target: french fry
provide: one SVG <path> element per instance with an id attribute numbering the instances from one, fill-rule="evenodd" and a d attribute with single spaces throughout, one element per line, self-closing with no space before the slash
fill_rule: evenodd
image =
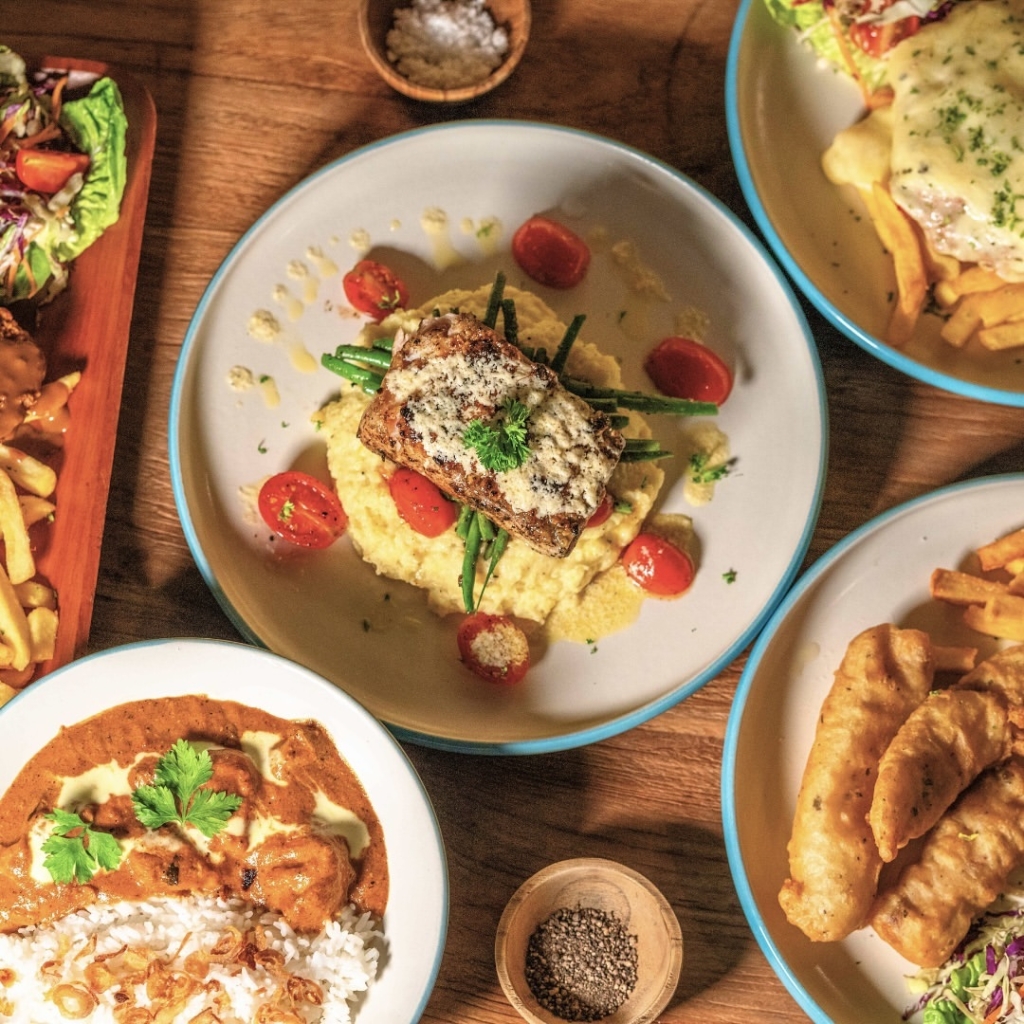
<path id="1" fill-rule="evenodd" d="M 1001 351 L 1024 346 L 1024 320 L 1011 320 L 1006 322 L 978 330 L 977 337 L 980 344 L 990 351 Z"/>
<path id="2" fill-rule="evenodd" d="M 1011 571 L 1019 571 L 1019 568 L 1024 568 L 1024 527 L 1006 534 L 976 549 L 976 553 L 983 571 L 990 571 L 994 569 L 1008 567 L 1013 563 L 1019 561 L 1023 564 Z"/>
<path id="3" fill-rule="evenodd" d="M 966 296 L 958 303 L 949 319 L 945 322 L 940 331 L 941 336 L 948 344 L 961 349 L 981 325 L 982 319 L 979 307 L 980 293 L 973 293 Z"/>
<path id="4" fill-rule="evenodd" d="M 31 661 L 31 638 L 27 618 L 22 608 L 15 590 L 6 572 L 0 566 L 0 635 L 6 648 L 10 650 L 10 667 L 19 670 L 26 668 Z"/>
<path id="5" fill-rule="evenodd" d="M 939 568 L 933 571 L 930 583 L 931 597 L 951 604 L 960 605 L 983 604 L 992 597 L 1009 593 L 1007 585 L 996 581 L 992 581 L 964 572 Z"/>
<path id="6" fill-rule="evenodd" d="M 56 488 L 57 476 L 55 470 L 41 461 L 19 450 L 0 443 L 0 468 L 6 472 L 18 486 L 31 493 L 43 498 L 48 498 Z"/>
<path id="7" fill-rule="evenodd" d="M 958 647 L 938 645 L 933 645 L 933 658 L 936 672 L 951 672 L 965 674 L 970 671 L 976 666 L 978 649 L 973 647 Z"/>
<path id="8" fill-rule="evenodd" d="M 32 662 L 42 662 L 50 660 L 54 656 L 58 621 L 58 616 L 55 610 L 45 607 L 37 607 L 28 612 L 27 619 L 29 630 Z"/>
<path id="9" fill-rule="evenodd" d="M 52 588 L 39 580 L 30 580 L 14 586 L 14 588 L 22 608 L 26 610 L 41 607 L 56 609 L 57 605 L 56 594 Z"/>
<path id="10" fill-rule="evenodd" d="M 994 596 L 983 605 L 970 605 L 965 608 L 963 614 L 964 622 L 971 628 L 979 632 L 994 637 L 1024 643 L 1024 597 L 1006 594 Z"/>
<path id="11" fill-rule="evenodd" d="M 936 300 L 942 305 L 948 308 L 953 306 L 963 296 L 973 293 L 994 290 L 1003 286 L 1007 282 L 993 272 L 975 264 L 962 271 L 958 276 L 944 280 L 939 280 L 934 290 Z"/>
<path id="12" fill-rule="evenodd" d="M 2 706 L 8 702 L 17 694 L 18 690 L 4 682 L 0 681 L 0 706 Z"/>
<path id="13" fill-rule="evenodd" d="M 0 535 L 3 539 L 6 555 L 7 574 L 11 583 L 16 584 L 27 581 L 35 575 L 36 568 L 26 525 L 22 513 L 14 483 L 6 472 L 0 471 Z"/>
<path id="14" fill-rule="evenodd" d="M 892 312 L 886 339 L 895 347 L 900 347 L 910 340 L 924 305 L 927 295 L 928 283 L 922 250 L 916 230 L 909 219 L 897 205 L 886 188 L 875 181 L 868 209 L 879 237 L 893 258 L 897 284 L 897 300 Z"/>
<path id="15" fill-rule="evenodd" d="M 54 514 L 56 506 L 49 500 L 31 494 L 29 495 L 19 495 L 18 500 L 26 527 L 30 527 L 48 518 Z"/>

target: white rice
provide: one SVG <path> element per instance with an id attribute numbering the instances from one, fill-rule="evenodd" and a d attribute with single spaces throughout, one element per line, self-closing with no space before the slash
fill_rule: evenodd
<path id="1" fill-rule="evenodd" d="M 68 1024 L 50 997 L 56 985 L 83 981 L 82 968 L 98 955 L 114 953 L 126 945 L 135 948 L 145 947 L 174 959 L 179 966 L 190 953 L 211 950 L 229 925 L 245 932 L 260 924 L 271 948 L 283 954 L 287 973 L 316 981 L 323 991 L 323 1005 L 301 1009 L 302 1020 L 324 1024 L 349 1024 L 356 1001 L 376 977 L 384 939 L 372 918 L 349 907 L 316 936 L 298 935 L 276 914 L 255 910 L 249 903 L 206 897 L 184 899 L 155 899 L 142 903 L 99 904 L 70 915 L 53 924 L 0 936 L 0 1021 L 24 1024 Z M 218 1014 L 223 1023 L 250 1022 L 259 1006 L 269 1000 L 280 981 L 261 967 L 211 962 L 203 983 L 219 982 L 231 1007 L 231 1015 Z M 114 1024 L 114 988 L 97 996 L 101 1003 L 88 1018 L 97 1024 Z M 199 992 L 176 1018 L 186 1022 L 213 1002 L 208 994 Z M 41 971 L 44 963 L 62 960 L 63 976 Z M 138 1006 L 149 1005 L 143 986 L 137 987 Z"/>

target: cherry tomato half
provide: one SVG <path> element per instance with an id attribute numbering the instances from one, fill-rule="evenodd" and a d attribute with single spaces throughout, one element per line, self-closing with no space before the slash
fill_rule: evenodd
<path id="1" fill-rule="evenodd" d="M 86 154 L 31 148 L 18 149 L 15 159 L 15 170 L 18 178 L 26 188 L 42 193 L 50 194 L 58 192 L 75 172 L 85 172 L 90 164 L 90 158 Z"/>
<path id="2" fill-rule="evenodd" d="M 522 224 L 514 234 L 511 245 L 513 257 L 526 274 L 539 283 L 554 288 L 567 289 L 579 284 L 585 275 L 590 261 L 590 250 L 586 243 L 567 227 L 544 216 L 535 215 Z"/>
<path id="3" fill-rule="evenodd" d="M 919 30 L 921 23 L 920 17 L 912 15 L 895 21 L 884 23 L 863 23 L 853 22 L 849 28 L 849 35 L 852 42 L 865 53 L 873 58 L 880 59 L 899 42 L 915 34 Z"/>
<path id="4" fill-rule="evenodd" d="M 311 475 L 300 471 L 288 471 L 271 476 L 261 487 L 258 498 L 258 507 L 263 520 L 274 533 L 296 545 L 309 548 L 325 548 L 335 541 L 347 528 L 347 517 L 337 496 L 330 487 Z"/>
<path id="5" fill-rule="evenodd" d="M 729 397 L 733 384 L 733 376 L 729 368 L 719 356 L 706 346 L 690 338 L 673 336 L 662 340 L 648 355 L 643 366 L 659 391 L 668 396 L 722 404 Z"/>
<path id="6" fill-rule="evenodd" d="M 586 524 L 586 528 L 598 527 L 609 519 L 614 508 L 615 502 L 610 493 L 606 491 L 601 502 Z"/>
<path id="7" fill-rule="evenodd" d="M 400 517 L 415 531 L 426 537 L 437 537 L 454 525 L 458 518 L 458 507 L 456 503 L 446 498 L 442 491 L 429 479 L 409 468 L 400 467 L 388 478 L 389 489 Z"/>
<path id="8" fill-rule="evenodd" d="M 649 594 L 659 597 L 676 597 L 688 590 L 694 580 L 695 568 L 688 554 L 665 539 L 654 534 L 640 533 L 626 548 L 620 558 L 629 578 Z"/>
<path id="9" fill-rule="evenodd" d="M 377 323 L 382 320 L 395 309 L 404 308 L 408 305 L 409 293 L 405 284 L 388 266 L 373 260 L 363 259 L 343 276 L 343 288 L 347 299 L 356 310 L 369 316 Z"/>
<path id="10" fill-rule="evenodd" d="M 462 660 L 473 673 L 487 681 L 508 685 L 518 684 L 525 676 L 530 666 L 530 654 L 527 638 L 521 629 L 507 616 L 475 612 L 463 619 L 457 632 L 457 642 Z"/>

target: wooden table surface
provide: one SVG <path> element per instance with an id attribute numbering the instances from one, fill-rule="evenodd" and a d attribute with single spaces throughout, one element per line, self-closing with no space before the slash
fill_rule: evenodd
<path id="1" fill-rule="evenodd" d="M 354 0 L 2 0 L 0 38 L 17 50 L 97 58 L 127 68 L 152 92 L 160 121 L 91 639 L 93 649 L 164 635 L 239 639 L 194 565 L 176 514 L 169 475 L 166 425 L 172 377 L 186 327 L 207 282 L 235 241 L 285 191 L 330 160 L 393 133 L 451 118 L 515 118 L 562 124 L 618 139 L 682 170 L 750 221 L 729 157 L 723 98 L 726 57 L 736 0 L 534 0 L 532 39 L 521 67 L 492 95 L 456 110 L 420 105 L 395 95 L 373 72 L 359 45 Z M 720 814 L 720 763 L 727 718 L 743 658 L 701 691 L 643 726 L 586 748 L 534 757 L 473 757 L 407 746 L 433 800 L 447 846 L 451 879 L 450 930 L 440 976 L 423 1020 L 498 1023 L 518 1020 L 499 988 L 492 959 L 493 936 L 503 905 L 522 881 L 551 860 L 598 855 L 624 861 L 654 880 L 674 907 L 684 932 L 686 963 L 677 993 L 661 1020 L 676 1023 L 797 1022 L 806 1018 L 774 975 L 746 924 L 729 875 Z M 875 513 L 942 484 L 1024 466 L 1024 413 L 945 394 L 891 370 L 843 338 L 808 308 L 829 394 L 831 435 L 827 485 L 807 564 Z"/>

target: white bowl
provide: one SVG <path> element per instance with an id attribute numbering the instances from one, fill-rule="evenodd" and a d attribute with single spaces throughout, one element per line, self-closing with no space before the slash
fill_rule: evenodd
<path id="1" fill-rule="evenodd" d="M 943 321 L 935 315 L 922 315 L 913 339 L 899 351 L 883 341 L 896 282 L 892 264 L 858 199 L 829 182 L 820 167 L 821 156 L 838 130 L 855 122 L 864 113 L 860 95 L 852 80 L 820 62 L 796 32 L 774 23 L 763 0 L 742 0 L 735 22 L 727 61 L 726 110 L 730 144 L 741 187 L 752 212 L 771 249 L 806 297 L 833 325 L 872 355 L 910 376 L 951 392 L 993 403 L 1024 408 L 1024 363 L 1018 349 L 999 353 L 954 348 L 938 336 Z"/>
<path id="2" fill-rule="evenodd" d="M 445 942 L 448 914 L 448 876 L 442 841 L 430 801 L 415 770 L 391 735 L 355 701 L 315 674 L 276 655 L 240 644 L 191 639 L 154 641 L 115 648 L 71 663 L 24 690 L 0 710 L 0 793 L 6 790 L 21 767 L 65 725 L 70 725 L 127 701 L 197 693 L 258 707 L 285 719 L 315 719 L 327 729 L 344 759 L 358 777 L 381 822 L 388 858 L 390 892 L 382 926 L 387 947 L 381 971 L 358 1007 L 358 1024 L 411 1024 L 420 1018 L 435 982 Z"/>
<path id="3" fill-rule="evenodd" d="M 928 631 L 937 643 L 978 646 L 981 659 L 994 651 L 997 642 L 970 632 L 962 623 L 962 610 L 930 599 L 929 582 L 933 568 L 962 569 L 976 547 L 1024 525 L 1024 473 L 956 484 L 888 510 L 842 540 L 804 574 L 777 609 L 751 651 L 730 713 L 723 756 L 722 797 L 727 853 L 742 908 L 767 959 L 794 998 L 816 1024 L 902 1024 L 904 1011 L 914 1002 L 904 979 L 918 969 L 889 948 L 871 929 L 862 929 L 839 943 L 813 943 L 785 920 L 777 894 L 788 873 L 787 850 L 799 786 L 822 702 L 849 642 L 862 630 L 886 622 Z"/>

